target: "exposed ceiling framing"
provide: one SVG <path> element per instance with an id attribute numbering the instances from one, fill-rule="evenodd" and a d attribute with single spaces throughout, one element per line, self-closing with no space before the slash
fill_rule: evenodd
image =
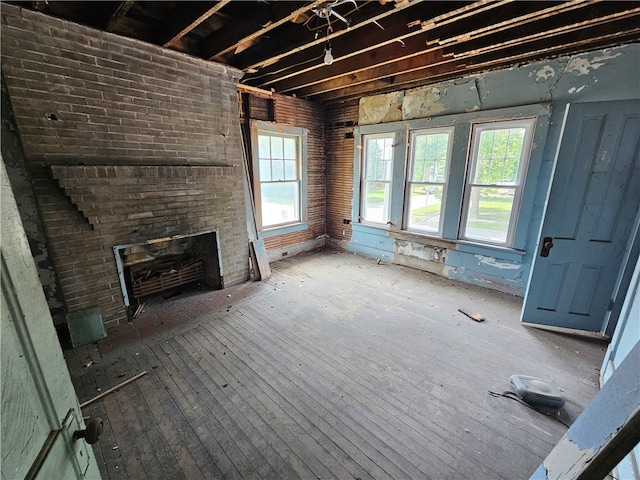
<path id="1" fill-rule="evenodd" d="M 328 103 L 338 102 L 372 94 L 423 85 L 450 78 L 595 49 L 636 42 L 640 39 L 640 3 L 594 0 L 546 1 L 480 0 L 473 2 L 402 0 L 357 1 L 337 0 L 311 2 L 252 0 L 242 1 L 220 0 L 216 2 L 185 1 L 61 2 L 50 0 L 13 3 L 48 14 L 239 68 L 244 71 L 243 85 Z M 332 65 L 324 65 L 323 56 L 329 46 L 334 59 Z"/>

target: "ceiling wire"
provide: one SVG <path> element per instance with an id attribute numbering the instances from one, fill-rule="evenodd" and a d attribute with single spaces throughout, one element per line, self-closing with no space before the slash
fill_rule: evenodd
<path id="1" fill-rule="evenodd" d="M 306 26 L 308 30 L 313 32 L 314 31 L 319 30 L 325 27 L 327 23 L 321 22 L 317 25 L 318 26 L 312 27 L 309 25 L 309 21 L 307 21 Z M 354 8 L 347 12 L 343 15 L 345 18 L 357 11 L 359 10 L 359 9 L 356 5 L 356 8 Z M 360 8 L 364 7 L 365 6 L 370 3 L 371 3 L 371 0 L 369 1 L 363 2 L 360 6 Z M 335 20 L 332 21 L 329 17 L 327 20 L 330 26 Z M 314 16 L 316 16 L 315 13 Z"/>
<path id="2" fill-rule="evenodd" d="M 254 80 L 262 78 L 267 76 L 274 75 L 281 73 L 287 70 L 295 68 L 311 62 L 316 62 L 319 60 L 323 59 L 325 54 L 323 50 L 323 53 L 319 56 L 311 58 L 293 65 L 288 66 L 273 72 L 268 72 L 261 75 L 248 77 L 249 78 L 243 78 L 240 83 L 249 80 Z"/>

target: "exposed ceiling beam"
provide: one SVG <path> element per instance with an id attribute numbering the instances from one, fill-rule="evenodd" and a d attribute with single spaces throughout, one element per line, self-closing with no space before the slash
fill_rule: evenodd
<path id="1" fill-rule="evenodd" d="M 267 82 L 260 85 L 268 85 L 280 93 L 287 92 L 302 88 L 308 87 L 321 82 L 328 82 L 345 75 L 349 76 L 355 73 L 377 66 L 393 63 L 414 56 L 423 54 L 427 51 L 426 44 L 426 32 L 420 31 L 421 35 L 416 35 L 405 39 L 402 43 L 396 42 L 385 45 L 373 50 L 363 50 L 360 54 L 353 56 L 336 58 L 331 66 L 321 65 L 321 71 L 314 69 L 291 77 L 283 81 Z"/>
<path id="2" fill-rule="evenodd" d="M 383 78 L 392 77 L 399 74 L 425 68 L 426 65 L 431 67 L 446 61 L 442 56 L 442 48 L 438 46 L 429 50 L 425 50 L 418 55 L 414 55 L 399 61 L 388 62 L 374 67 L 327 80 L 315 84 L 311 86 L 300 89 L 295 92 L 298 96 L 303 97 L 311 96 L 351 85 L 355 85 Z"/>
<path id="3" fill-rule="evenodd" d="M 380 42 L 378 48 L 361 48 L 357 41 L 357 36 L 354 41 L 349 40 L 346 46 L 349 50 L 357 51 L 355 55 L 349 54 L 335 58 L 332 66 L 328 67 L 318 61 L 315 65 L 305 68 L 301 68 L 289 74 L 279 75 L 277 79 L 271 80 L 267 73 L 263 80 L 257 83 L 262 86 L 269 86 L 280 92 L 285 92 L 304 87 L 323 81 L 331 81 L 337 77 L 394 61 L 401 60 L 428 50 L 423 39 L 419 42 L 409 36 L 425 33 L 424 29 L 419 31 L 396 37 L 397 42 L 402 40 L 402 49 L 390 42 Z M 555 6 L 533 12 L 505 21 L 501 21 L 493 25 L 489 25 L 477 30 L 479 36 L 485 35 L 489 32 L 498 32 L 506 29 L 510 26 L 519 26 L 539 20 L 543 18 L 547 20 L 555 15 L 572 10 L 591 3 L 580 0 L 575 0 L 561 6 Z M 438 29 L 445 21 L 448 26 L 446 31 L 451 31 L 451 22 L 455 17 L 455 11 L 439 18 L 434 18 L 430 23 L 438 23 L 439 27 L 429 32 L 442 32 Z M 440 44 L 447 44 L 467 37 L 463 34 L 439 40 Z M 461 17 L 468 12 L 468 8 L 464 8 L 459 11 Z M 368 50 L 375 50 L 371 55 L 361 55 Z M 371 40 L 367 38 L 368 44 L 372 44 Z M 334 55 L 339 51 L 334 48 Z M 475 35 L 470 36 L 476 40 Z M 343 61 L 348 58 L 348 62 Z"/>
<path id="4" fill-rule="evenodd" d="M 398 17 L 393 17 L 393 21 L 382 22 L 384 30 L 374 24 L 370 24 L 359 31 L 353 31 L 341 38 L 339 42 L 333 42 L 334 63 L 350 58 L 371 50 L 377 51 L 387 45 L 397 42 L 401 43 L 408 38 L 425 32 L 415 25 L 412 30 L 407 25 L 407 18 L 415 12 L 405 9 L 406 16 Z M 301 51 L 278 63 L 260 70 L 256 77 L 247 77 L 247 81 L 251 81 L 253 78 L 260 79 L 259 84 L 268 85 L 295 77 L 304 73 L 307 78 L 321 76 L 326 73 L 326 66 L 315 58 L 311 59 L 311 65 L 309 58 L 311 52 Z M 324 51 L 324 45 L 316 45 L 316 50 L 320 59 Z M 278 77 L 272 77 L 276 72 Z"/>
<path id="5" fill-rule="evenodd" d="M 404 45 L 399 55 L 403 58 L 416 54 L 425 49 L 425 42 L 420 46 L 410 37 L 424 33 L 425 29 L 410 31 L 411 25 L 415 28 L 424 25 L 446 25 L 457 19 L 465 18 L 472 14 L 486 13 L 495 8 L 502 7 L 511 0 L 504 0 L 500 2 L 480 1 L 433 17 L 427 22 L 417 20 L 407 25 L 405 21 L 400 24 L 398 17 L 393 17 L 389 27 L 383 32 L 379 28 L 370 26 L 362 32 L 349 32 L 340 43 L 335 43 L 333 48 L 334 64 L 328 68 L 318 59 L 313 64 L 306 66 L 301 66 L 309 61 L 298 64 L 292 62 L 301 60 L 297 54 L 282 67 L 282 61 L 265 72 L 261 71 L 257 78 L 264 78 L 258 84 L 262 86 L 270 86 L 279 91 L 288 91 L 315 83 L 324 80 L 328 73 L 333 77 L 347 72 L 382 63 L 388 60 L 388 52 L 398 52 L 398 45 Z M 277 66 L 278 78 L 273 80 L 270 74 Z M 289 73 L 281 74 L 288 68 L 292 68 Z M 374 53 L 362 55 L 370 50 Z M 424 17 L 424 10 L 419 12 Z"/>
<path id="6" fill-rule="evenodd" d="M 176 46 L 182 38 L 199 25 L 220 10 L 230 2 L 230 0 L 220 0 L 213 5 L 207 2 L 179 2 L 167 15 L 163 20 L 160 28 L 159 43 L 165 47 L 170 48 Z"/>
<path id="7" fill-rule="evenodd" d="M 544 18 L 549 18 L 553 16 L 597 3 L 598 0 L 574 0 L 563 4 L 557 5 L 524 15 L 520 15 L 514 18 L 494 24 L 488 25 L 475 30 L 466 32 L 460 35 L 452 36 L 440 41 L 441 45 L 453 42 L 458 42 L 471 39 L 477 39 L 483 36 L 493 34 L 523 25 Z"/>
<path id="8" fill-rule="evenodd" d="M 640 7 L 632 9 L 591 20 L 575 23 L 525 36 L 518 37 L 508 41 L 493 44 L 460 53 L 453 53 L 455 58 L 467 58 L 473 56 L 490 52 L 525 43 L 537 41 L 568 32 L 572 33 L 597 26 L 619 21 L 635 17 L 640 14 Z M 449 52 L 449 49 L 444 50 Z"/>
<path id="9" fill-rule="evenodd" d="M 427 67 L 407 73 L 399 74 L 392 78 L 387 78 L 387 83 L 381 79 L 371 83 L 348 86 L 335 90 L 319 93 L 313 96 L 314 101 L 326 103 L 342 102 L 350 99 L 372 94 L 383 93 L 430 84 L 452 78 L 481 72 L 490 69 L 502 68 L 525 61 L 530 62 L 570 53 L 572 54 L 608 45 L 613 40 L 620 44 L 635 41 L 640 33 L 640 26 L 624 32 L 616 32 L 574 41 L 567 41 L 563 43 L 510 54 L 498 52 L 491 56 L 485 54 L 485 58 L 451 59 L 435 67 Z"/>
<path id="10" fill-rule="evenodd" d="M 376 1 L 368 0 L 360 3 L 357 9 L 350 3 L 346 5 L 352 9 L 347 12 L 342 10 L 340 15 L 349 21 L 349 27 L 337 18 L 329 17 L 329 19 L 314 17 L 314 12 L 303 25 L 297 25 L 291 22 L 278 30 L 277 34 L 264 39 L 249 50 L 233 57 L 232 61 L 236 67 L 242 69 L 255 70 L 254 63 L 268 61 L 272 58 L 283 58 L 288 61 L 278 63 L 287 63 L 293 57 L 305 56 L 306 52 L 302 50 L 291 52 L 293 50 L 322 39 L 326 40 L 329 33 L 336 33 L 338 37 L 346 32 L 359 34 L 352 27 L 377 15 L 395 11 L 391 5 L 383 5 Z M 383 32 L 379 26 L 375 30 Z M 279 57 L 284 53 L 287 57 Z M 331 28 L 328 27 L 331 20 Z"/>
<path id="11" fill-rule="evenodd" d="M 118 5 L 116 9 L 109 19 L 107 25 L 106 30 L 111 32 L 117 29 L 118 25 L 121 21 L 127 14 L 129 10 L 133 5 L 135 3 L 134 0 L 127 0 L 122 2 Z"/>
<path id="12" fill-rule="evenodd" d="M 414 5 L 420 0 L 407 0 L 397 4 L 395 8 L 366 19 L 356 24 L 351 25 L 348 29 L 339 30 L 331 33 L 325 36 L 292 48 L 286 52 L 281 53 L 244 67 L 245 71 L 257 70 L 274 64 L 282 59 L 294 54 L 310 48 L 316 45 L 322 45 L 329 41 L 368 25 L 381 21 L 385 18 Z M 483 0 L 483 4 L 488 0 Z"/>
<path id="13" fill-rule="evenodd" d="M 215 33 L 203 40 L 201 47 L 203 57 L 209 60 L 219 60 L 224 55 L 231 52 L 242 43 L 248 43 L 292 20 L 297 18 L 302 15 L 311 10 L 322 2 L 316 1 L 302 7 L 296 9 L 281 19 L 272 23 L 265 27 L 251 33 L 245 33 L 239 38 L 234 38 L 234 42 L 229 45 L 230 42 L 221 42 L 222 39 Z M 222 43 L 223 47 L 219 47 Z"/>
<path id="14" fill-rule="evenodd" d="M 401 53 L 396 61 L 379 63 L 372 59 L 368 68 L 362 68 L 363 63 L 357 63 L 351 68 L 341 71 L 340 66 L 336 65 L 335 71 L 328 70 L 329 76 L 325 75 L 323 79 L 312 84 L 308 83 L 302 88 L 295 92 L 300 96 L 308 96 L 323 93 L 329 90 L 341 88 L 345 85 L 353 85 L 391 76 L 403 73 L 414 67 L 416 61 L 404 59 Z M 632 9 L 603 17 L 594 19 L 547 31 L 539 31 L 535 34 L 524 37 L 520 42 L 515 44 L 537 41 L 568 31 L 589 28 L 621 18 L 627 18 L 635 15 L 638 9 Z M 447 38 L 438 42 L 448 46 L 443 52 L 443 57 L 455 55 L 457 59 L 462 57 L 461 53 L 456 50 L 455 45 L 462 39 L 467 37 L 458 36 L 458 42 L 450 43 Z M 292 90 L 294 86 L 284 84 L 272 85 L 278 91 L 287 91 Z M 486 50 L 491 51 L 497 49 L 487 45 Z M 468 58 L 474 54 L 468 54 L 463 57 Z M 423 52 L 428 52 L 429 48 L 425 48 Z M 510 45 L 510 42 L 502 42 Z M 425 61 L 424 66 L 428 66 Z M 406 65 L 410 69 L 405 69 Z"/>

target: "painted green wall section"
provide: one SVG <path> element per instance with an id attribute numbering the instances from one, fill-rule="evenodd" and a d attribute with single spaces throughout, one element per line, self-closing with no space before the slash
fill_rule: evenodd
<path id="1" fill-rule="evenodd" d="M 410 234 L 361 225 L 354 222 L 352 237 L 347 250 L 391 262 L 419 268 L 457 280 L 523 296 L 525 292 L 534 255 L 537 250 L 538 235 L 554 167 L 566 105 L 570 103 L 634 99 L 639 98 L 638 77 L 640 70 L 640 44 L 633 44 L 476 75 L 401 92 L 362 99 L 360 105 L 360 125 L 375 125 L 381 129 L 390 119 L 404 121 L 422 118 L 430 118 L 435 121 L 440 116 L 479 112 L 549 103 L 552 109 L 545 138 L 537 140 L 534 148 L 541 148 L 541 160 L 529 164 L 522 207 L 528 213 L 519 219 L 529 225 L 522 230 L 523 247 L 517 251 L 459 242 L 449 242 L 425 237 L 412 239 Z M 354 205 L 358 205 L 358 187 L 354 185 Z M 402 110 L 402 118 L 397 118 L 397 110 Z"/>

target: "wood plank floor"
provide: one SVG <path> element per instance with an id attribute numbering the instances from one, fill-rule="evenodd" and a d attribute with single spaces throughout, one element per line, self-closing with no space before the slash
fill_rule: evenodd
<path id="1" fill-rule="evenodd" d="M 522 327 L 518 320 L 521 303 L 516 297 L 453 282 L 420 271 L 386 264 L 344 252 L 328 250 L 293 257 L 272 265 L 273 276 L 270 280 L 211 293 L 194 293 L 150 305 L 144 314 L 182 319 L 168 327 L 119 347 L 105 343 L 64 352 L 81 403 L 145 369 L 148 375 L 85 409 L 85 416 L 102 416 L 106 431 L 94 447 L 103 478 L 158 479 L 200 478 L 259 479 L 465 479 L 528 478 L 567 429 L 561 423 L 506 398 L 489 396 L 488 391 L 509 390 L 509 376 L 517 372 L 553 380 L 568 398 L 561 419 L 568 423 L 577 417 L 597 391 L 598 368 L 604 355 L 605 344 Z M 479 324 L 458 312 L 458 307 L 482 314 L 487 320 Z"/>

